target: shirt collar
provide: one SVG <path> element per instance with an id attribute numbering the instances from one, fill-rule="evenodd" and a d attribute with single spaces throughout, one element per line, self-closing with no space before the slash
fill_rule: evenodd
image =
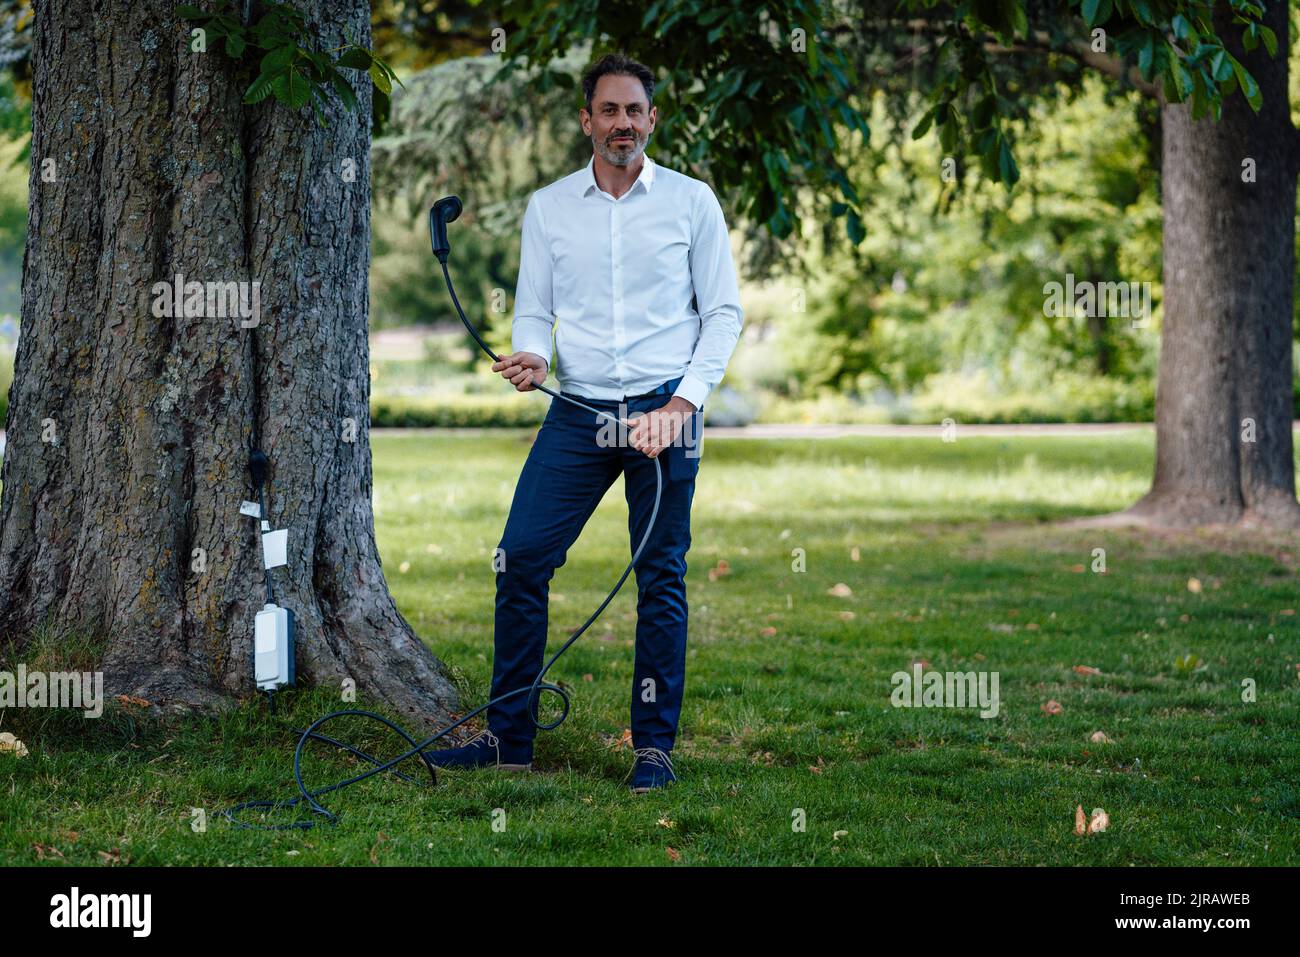
<path id="1" fill-rule="evenodd" d="M 599 189 L 594 173 L 594 153 L 578 180 L 579 186 L 579 195 L 585 197 L 591 189 Z M 632 189 L 639 183 L 643 185 L 647 193 L 651 189 L 655 176 L 655 163 L 649 156 L 645 155 L 642 169 Z"/>

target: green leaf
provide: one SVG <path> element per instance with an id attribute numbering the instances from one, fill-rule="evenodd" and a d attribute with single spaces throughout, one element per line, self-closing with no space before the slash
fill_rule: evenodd
<path id="1" fill-rule="evenodd" d="M 306 71 L 314 82 L 324 82 L 335 70 L 334 62 L 325 54 L 317 51 L 309 50 L 303 51 L 305 62 Z"/>
<path id="2" fill-rule="evenodd" d="M 1236 58 L 1228 54 L 1232 69 L 1244 95 L 1253 111 L 1258 113 L 1262 106 L 1263 99 L 1261 90 L 1253 77 Z"/>
<path id="3" fill-rule="evenodd" d="M 866 233 L 858 213 L 854 210 L 848 210 L 846 226 L 849 238 L 854 245 L 860 244 L 865 237 Z"/>
<path id="4" fill-rule="evenodd" d="M 955 114 L 950 105 L 945 103 L 945 114 L 939 130 L 941 147 L 947 153 L 952 153 L 956 146 L 959 133 L 958 125 Z"/>
<path id="5" fill-rule="evenodd" d="M 336 73 L 330 77 L 331 84 L 343 103 L 346 109 L 351 112 L 358 112 L 358 103 L 354 91 L 349 83 L 340 75 Z"/>
<path id="6" fill-rule="evenodd" d="M 398 78 L 394 70 L 382 59 L 371 50 L 370 52 L 374 62 L 386 75 L 390 81 L 390 90 L 392 81 L 396 80 L 399 86 L 404 86 Z M 565 89 L 570 89 L 574 86 L 573 77 L 564 72 L 557 72 L 558 84 Z"/>
<path id="7" fill-rule="evenodd" d="M 911 139 L 916 140 L 921 138 L 927 133 L 931 126 L 935 117 L 936 111 L 940 108 L 936 105 L 927 110 L 921 118 L 912 132 Z"/>
<path id="8" fill-rule="evenodd" d="M 234 59 L 239 59 L 242 55 L 246 46 L 246 41 L 242 35 L 232 33 L 227 36 L 225 40 L 225 50 L 227 55 Z"/>
<path id="9" fill-rule="evenodd" d="M 272 84 L 276 77 L 271 74 L 263 73 L 256 77 L 243 96 L 243 102 L 247 104 L 254 104 L 259 103 L 272 93 Z"/>
<path id="10" fill-rule="evenodd" d="M 1139 69 L 1143 77 L 1148 81 L 1152 79 L 1152 70 L 1154 59 L 1155 45 L 1155 39 L 1153 35 L 1147 34 L 1145 42 L 1139 52 L 1138 63 Z"/>
<path id="11" fill-rule="evenodd" d="M 1012 30 L 1015 35 L 1023 37 L 1028 35 L 1028 18 L 1024 5 L 1018 0 L 1010 0 L 1010 4 L 1011 8 L 1009 12 Z"/>
<path id="12" fill-rule="evenodd" d="M 297 109 L 306 104 L 311 96 L 311 85 L 295 68 L 289 67 L 285 72 L 276 77 L 272 85 L 272 90 L 276 98 L 291 108 Z"/>
<path id="13" fill-rule="evenodd" d="M 383 131 L 388 122 L 391 110 L 391 98 L 375 90 L 372 100 L 372 134 L 376 136 Z"/>
<path id="14" fill-rule="evenodd" d="M 1165 73 L 1162 79 L 1164 94 L 1166 101 L 1171 102 L 1180 102 L 1183 98 L 1182 94 L 1177 84 L 1175 71 L 1175 74 Z"/>
<path id="15" fill-rule="evenodd" d="M 1225 82 L 1233 73 L 1233 60 L 1226 50 L 1221 48 L 1213 54 L 1210 63 L 1212 77 L 1217 82 Z"/>
<path id="16" fill-rule="evenodd" d="M 290 43 L 270 50 L 263 58 L 260 64 L 261 73 L 280 73 L 293 61 L 298 52 L 297 45 Z"/>
<path id="17" fill-rule="evenodd" d="M 1276 33 L 1270 28 L 1261 24 L 1259 30 L 1270 57 L 1276 57 L 1278 48 Z"/>
<path id="18" fill-rule="evenodd" d="M 1001 181 L 1009 188 L 1017 182 L 1020 176 L 1018 168 L 1007 141 L 1002 139 L 999 150 L 998 161 L 998 169 Z"/>
<path id="19" fill-rule="evenodd" d="M 1176 37 L 1180 39 L 1186 39 L 1191 35 L 1192 29 L 1190 22 L 1181 14 L 1176 14 L 1171 21 L 1171 26 Z"/>
<path id="20" fill-rule="evenodd" d="M 194 5 L 188 4 L 180 4 L 175 7 L 174 11 L 178 17 L 189 20 L 193 20 L 210 19 L 213 15 L 205 12 Z"/>
<path id="21" fill-rule="evenodd" d="M 368 72 L 377 89 L 386 95 L 391 95 L 392 85 L 387 73 L 377 64 L 372 64 Z"/>
<path id="22" fill-rule="evenodd" d="M 339 68 L 369 70 L 373 62 L 371 54 L 363 48 L 354 46 L 347 49 L 339 58 L 336 64 Z"/>

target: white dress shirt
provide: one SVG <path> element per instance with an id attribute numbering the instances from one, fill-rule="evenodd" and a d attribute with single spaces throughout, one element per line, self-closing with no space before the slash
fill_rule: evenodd
<path id="1" fill-rule="evenodd" d="M 723 376 L 741 329 L 743 315 L 723 210 L 708 183 L 656 164 L 646 155 L 638 180 L 618 199 L 600 189 L 593 174 L 594 155 L 586 167 L 534 192 L 525 210 L 512 331 L 512 350 L 532 352 L 545 358 L 566 391 L 593 398 L 617 400 L 647 393 L 668 380 L 683 376 L 674 393 L 699 408 Z"/>

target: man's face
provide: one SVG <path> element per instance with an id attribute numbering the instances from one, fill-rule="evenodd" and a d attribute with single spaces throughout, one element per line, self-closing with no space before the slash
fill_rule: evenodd
<path id="1" fill-rule="evenodd" d="M 643 85 L 636 77 L 620 75 L 605 75 L 598 80 L 592 99 L 592 108 L 590 113 L 584 108 L 579 111 L 584 133 L 592 139 L 594 151 L 614 166 L 629 166 L 642 154 L 654 129 L 657 116 L 657 108 L 649 106 Z"/>

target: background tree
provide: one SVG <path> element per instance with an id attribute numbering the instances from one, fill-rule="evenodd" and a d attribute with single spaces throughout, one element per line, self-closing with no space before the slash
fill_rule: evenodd
<path id="1" fill-rule="evenodd" d="M 944 151 L 973 150 L 990 178 L 1013 183 L 1018 174 L 1001 119 L 1014 118 L 1028 91 L 1044 89 L 1028 59 L 1046 58 L 1071 73 L 1082 67 L 1108 75 L 1149 95 L 1159 107 L 1164 223 L 1164 304 L 1156 409 L 1157 459 L 1151 492 L 1119 518 L 1173 526 L 1225 521 L 1300 527 L 1300 507 L 1296 503 L 1292 436 L 1296 178 L 1300 171 L 1300 150 L 1288 103 L 1289 22 L 1286 4 L 1231 0 L 1189 3 L 1148 0 L 1006 0 L 956 7 L 917 0 L 907 6 L 920 17 L 905 21 L 879 19 L 873 4 L 864 4 L 863 34 L 899 37 L 903 30 L 944 42 L 932 59 L 931 110 L 921 122 L 944 126 Z M 1023 70 L 1029 89 L 1003 71 L 999 82 L 998 60 Z"/>

